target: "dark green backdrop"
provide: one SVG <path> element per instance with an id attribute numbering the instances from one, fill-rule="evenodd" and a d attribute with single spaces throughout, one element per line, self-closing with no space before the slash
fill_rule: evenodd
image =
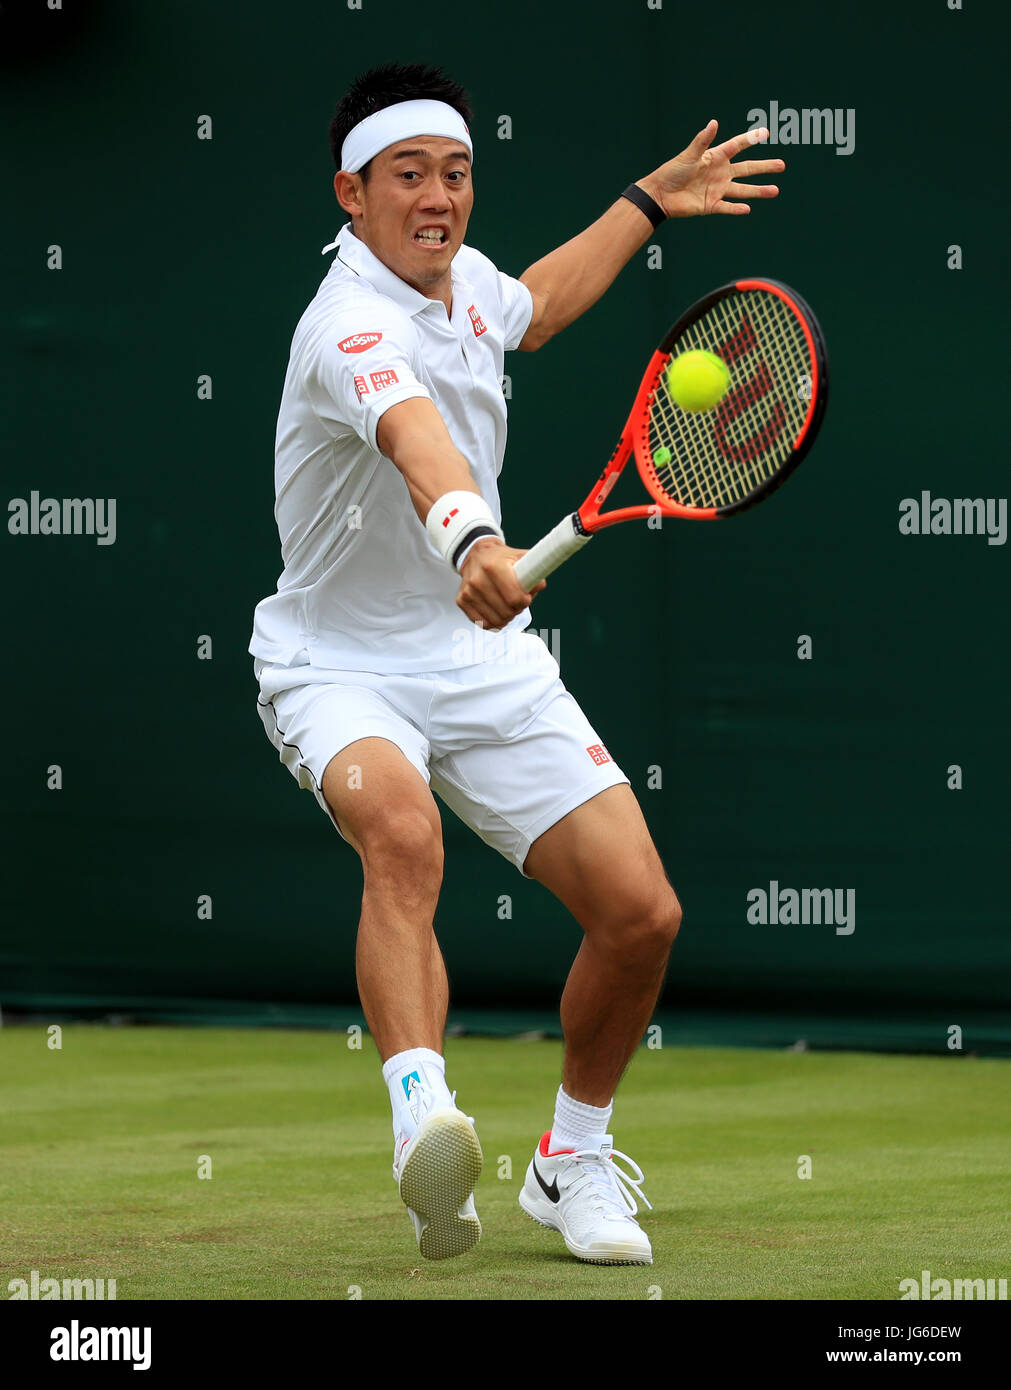
<path id="1" fill-rule="evenodd" d="M 534 624 L 559 633 L 562 673 L 635 787 L 686 912 L 665 998 L 664 1022 L 679 1038 L 945 1048 L 956 1024 L 968 1051 L 1011 1049 L 1007 1012 L 1007 549 L 980 537 L 899 535 L 901 498 L 1006 495 L 1006 201 L 1002 50 L 996 7 L 931 0 L 892 5 L 648 6 L 647 0 L 475 5 L 471 1 L 291 0 L 285 5 L 66 1 L 61 12 L 3 16 L 3 496 L 116 497 L 118 539 L 3 535 L 5 792 L 0 1007 L 43 1012 L 71 1008 L 175 1017 L 340 1021 L 356 1017 L 352 949 L 361 882 L 357 860 L 279 764 L 258 723 L 248 641 L 252 611 L 281 569 L 272 509 L 272 433 L 292 329 L 329 263 L 318 252 L 340 226 L 325 132 L 334 102 L 354 73 L 383 60 L 442 62 L 474 95 L 477 201 L 468 239 L 513 275 L 596 217 L 625 185 L 677 152 L 712 115 L 725 137 L 748 126 L 752 107 L 837 108 L 855 112 L 855 150 L 783 145 L 782 197 L 742 218 L 704 218 L 661 228 L 662 270 L 639 254 L 604 302 L 538 355 L 512 354 L 511 439 L 501 486 L 509 539 L 527 545 L 577 501 L 614 439 L 653 341 L 685 305 L 716 284 L 753 272 L 792 282 L 819 313 L 830 347 L 833 399 L 812 457 L 770 506 L 719 527 L 668 523 L 661 534 L 619 527 L 552 580 Z M 445 813 L 447 880 L 437 920 L 459 1010 L 525 1009 L 548 1021 L 580 933 L 562 909 Z M 855 889 L 856 930 L 747 923 L 747 891 L 770 884 Z M 197 140 L 198 116 L 213 117 L 213 140 Z M 799 635 L 812 636 L 813 660 L 797 660 Z M 213 400 L 196 398 L 201 374 L 213 378 Z M 196 659 L 201 635 L 213 638 L 213 660 Z M 497 139 L 500 115 L 512 116 L 513 139 Z M 62 791 L 46 788 L 50 765 L 62 768 Z M 949 246 L 962 247 L 964 269 L 948 269 Z M 947 788 L 950 764 L 962 767 L 963 789 Z M 199 896 L 212 896 L 213 918 L 198 920 Z M 63 269 L 46 268 L 51 245 L 62 247 Z"/>

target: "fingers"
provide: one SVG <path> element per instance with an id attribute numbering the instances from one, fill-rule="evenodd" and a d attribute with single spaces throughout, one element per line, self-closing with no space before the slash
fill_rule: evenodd
<path id="1" fill-rule="evenodd" d="M 458 605 L 470 621 L 489 631 L 498 631 L 507 626 L 516 614 L 496 615 L 491 608 L 484 604 L 479 604 L 473 601 L 465 602 L 461 597 L 458 601 Z"/>
<path id="2" fill-rule="evenodd" d="M 769 198 L 778 196 L 780 191 L 778 185 L 760 185 L 740 184 L 732 181 L 723 192 L 723 198 Z"/>
<path id="3" fill-rule="evenodd" d="M 772 173 L 781 172 L 786 168 L 785 161 L 781 159 L 742 161 L 733 165 L 732 174 L 735 179 L 751 177 Z"/>
<path id="4" fill-rule="evenodd" d="M 484 608 L 473 603 L 465 603 L 458 599 L 458 605 L 469 619 L 478 626 L 492 632 L 498 631 L 507 625 L 513 615 L 504 619 L 489 616 L 489 611 Z"/>
<path id="5" fill-rule="evenodd" d="M 529 594 L 519 585 L 511 559 L 505 567 L 497 565 L 475 565 L 462 585 L 457 601 L 458 605 L 472 621 L 480 623 L 491 630 L 499 630 L 530 605 L 533 596 L 547 586 L 543 579 Z"/>
<path id="6" fill-rule="evenodd" d="M 729 139 L 719 147 L 728 157 L 732 158 L 743 150 L 769 138 L 770 134 L 769 128 L 761 127 L 747 131 Z"/>
<path id="7" fill-rule="evenodd" d="M 457 603 L 468 618 L 494 632 L 505 626 L 518 614 L 531 605 L 532 599 L 547 587 L 547 580 L 541 579 L 528 594 L 516 581 L 511 559 L 508 571 L 496 570 L 476 571 L 461 587 Z M 525 552 L 511 551 L 514 560 Z"/>
<path id="8" fill-rule="evenodd" d="M 480 589 L 473 584 L 461 590 L 457 604 L 471 620 L 478 623 L 491 630 L 497 630 L 505 626 L 531 602 L 525 593 L 521 601 L 504 601 L 497 592 Z"/>
<path id="9" fill-rule="evenodd" d="M 695 137 L 689 149 L 697 155 L 701 155 L 714 139 L 718 129 L 718 122 L 713 118 Z"/>
<path id="10" fill-rule="evenodd" d="M 531 604 L 533 598 L 546 588 L 547 581 L 543 578 L 527 592 L 516 577 L 515 562 L 528 552 L 506 546 L 502 541 L 489 538 L 479 540 L 473 545 L 462 566 L 461 584 L 456 603 L 470 620 L 493 631 L 498 631 Z"/>

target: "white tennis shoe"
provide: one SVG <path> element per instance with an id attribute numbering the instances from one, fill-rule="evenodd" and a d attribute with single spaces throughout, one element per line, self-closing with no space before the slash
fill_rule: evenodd
<path id="1" fill-rule="evenodd" d="M 551 1131 L 543 1135 L 519 1194 L 519 1204 L 528 1215 L 541 1224 L 560 1232 L 570 1253 L 584 1261 L 602 1264 L 653 1264 L 650 1240 L 634 1219 L 638 1211 L 636 1196 L 652 1210 L 639 1185 L 645 1180 L 641 1169 L 626 1155 L 614 1149 L 611 1135 L 604 1136 L 598 1146 L 569 1151 L 549 1152 Z M 620 1159 L 630 1167 L 626 1173 L 614 1160 Z"/>
<path id="2" fill-rule="evenodd" d="M 483 1156 L 472 1118 L 453 1106 L 424 1112 L 415 1136 L 397 1141 L 393 1173 L 415 1230 L 422 1257 L 433 1260 L 449 1258 L 469 1252 L 481 1237 L 481 1228 L 472 1193 L 482 1170 Z M 416 1097 L 423 1108 L 425 1097 Z"/>

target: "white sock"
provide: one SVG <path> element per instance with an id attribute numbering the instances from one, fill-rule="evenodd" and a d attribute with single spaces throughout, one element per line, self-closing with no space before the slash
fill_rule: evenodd
<path id="1" fill-rule="evenodd" d="M 385 1062 L 382 1068 L 382 1075 L 388 1086 L 393 1113 L 392 1118 L 395 1139 L 412 1137 L 417 1130 L 422 1117 L 430 1109 L 454 1105 L 445 1080 L 445 1060 L 441 1055 L 427 1048 L 415 1048 L 398 1053 Z M 431 1099 L 422 1105 L 414 1093 L 418 1086 L 422 1087 Z"/>
<path id="2" fill-rule="evenodd" d="M 559 1086 L 549 1148 L 553 1152 L 599 1146 L 608 1129 L 613 1110 L 613 1100 L 605 1107 L 596 1107 L 573 1099 Z"/>

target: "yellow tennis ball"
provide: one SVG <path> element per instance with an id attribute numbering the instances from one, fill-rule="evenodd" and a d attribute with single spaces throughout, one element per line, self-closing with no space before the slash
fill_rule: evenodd
<path id="1" fill-rule="evenodd" d="M 681 354 L 674 358 L 667 369 L 668 389 L 673 400 L 682 409 L 689 412 L 702 412 L 714 408 L 724 396 L 730 384 L 730 374 L 725 362 L 718 356 L 707 351 L 693 350 Z"/>

